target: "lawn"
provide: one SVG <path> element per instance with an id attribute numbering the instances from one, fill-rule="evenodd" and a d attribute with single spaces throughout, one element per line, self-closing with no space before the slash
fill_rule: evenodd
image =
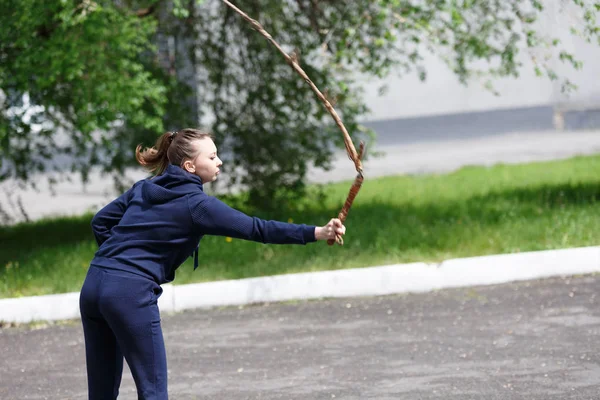
<path id="1" fill-rule="evenodd" d="M 200 244 L 200 267 L 193 272 L 191 258 L 177 270 L 175 284 L 252 277 L 287 273 L 350 268 L 420 261 L 435 262 L 451 258 L 596 245 L 600 244 L 600 155 L 558 161 L 517 165 L 499 165 L 492 167 L 467 167 L 453 173 L 440 175 L 394 176 L 370 180 L 367 169 L 366 179 L 346 222 L 345 246 L 328 246 L 323 242 L 302 246 L 267 245 L 222 237 L 205 237 Z M 78 217 L 44 220 L 0 229 L 0 298 L 78 291 L 97 246 L 90 230 L 91 214 Z M 310 224 L 323 224 L 338 214 L 351 183 L 345 182 L 326 186 L 328 196 L 325 201 L 314 198 L 302 212 L 285 212 L 260 216 Z"/>

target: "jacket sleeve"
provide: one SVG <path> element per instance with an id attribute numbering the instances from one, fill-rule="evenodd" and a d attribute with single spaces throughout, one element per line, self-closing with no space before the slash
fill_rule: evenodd
<path id="1" fill-rule="evenodd" d="M 99 247 L 110 237 L 111 229 L 119 223 L 127 207 L 133 187 L 126 192 L 108 204 L 96 213 L 92 220 L 91 225 L 95 238 Z"/>
<path id="2" fill-rule="evenodd" d="M 200 234 L 224 236 L 264 243 L 279 244 L 304 244 L 315 241 L 315 226 L 302 224 L 295 224 L 269 220 L 265 220 L 255 217 L 251 217 L 231 207 L 214 197 L 203 194 L 190 197 L 189 204 L 193 222 Z"/>

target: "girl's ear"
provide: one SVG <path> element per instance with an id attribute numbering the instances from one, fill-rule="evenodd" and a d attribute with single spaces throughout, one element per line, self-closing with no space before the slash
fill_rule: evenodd
<path id="1" fill-rule="evenodd" d="M 196 172 L 195 171 L 195 167 L 191 161 L 190 160 L 186 160 L 183 165 L 184 169 L 189 172 L 192 173 Z"/>

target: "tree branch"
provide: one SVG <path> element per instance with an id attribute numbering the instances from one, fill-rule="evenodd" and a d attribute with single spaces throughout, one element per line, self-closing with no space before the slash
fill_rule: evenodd
<path id="1" fill-rule="evenodd" d="M 341 221 L 344 222 L 352 204 L 362 185 L 363 178 L 362 158 L 364 154 L 364 143 L 361 141 L 360 153 L 357 153 L 351 138 L 344 125 L 334 108 L 327 99 L 307 75 L 297 62 L 297 56 L 293 55 L 289 56 L 263 27 L 259 22 L 251 18 L 237 7 L 227 0 L 221 0 L 228 6 L 244 18 L 256 30 L 275 46 L 295 71 L 306 81 L 317 96 L 324 104 L 336 123 L 343 133 L 346 150 L 350 159 L 354 162 L 356 170 L 358 173 L 348 195 L 343 207 L 338 216 Z M 331 245 L 336 242 L 341 245 L 343 244 L 342 238 L 338 234 L 335 241 L 329 239 L 327 244 Z"/>
<path id="2" fill-rule="evenodd" d="M 137 17 L 143 18 L 148 16 L 154 13 L 156 9 L 156 6 L 154 5 L 148 7 L 140 9 L 134 12 Z"/>

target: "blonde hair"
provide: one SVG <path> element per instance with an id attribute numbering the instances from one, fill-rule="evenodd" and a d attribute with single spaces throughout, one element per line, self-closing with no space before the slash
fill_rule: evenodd
<path id="1" fill-rule="evenodd" d="M 136 148 L 135 156 L 138 163 L 155 175 L 161 175 L 166 169 L 169 164 L 182 166 L 183 162 L 196 156 L 196 150 L 192 143 L 193 141 L 208 138 L 213 139 L 213 136 L 207 132 L 196 129 L 187 128 L 177 132 L 167 132 L 160 136 L 153 147 L 143 149 L 140 143 Z"/>

